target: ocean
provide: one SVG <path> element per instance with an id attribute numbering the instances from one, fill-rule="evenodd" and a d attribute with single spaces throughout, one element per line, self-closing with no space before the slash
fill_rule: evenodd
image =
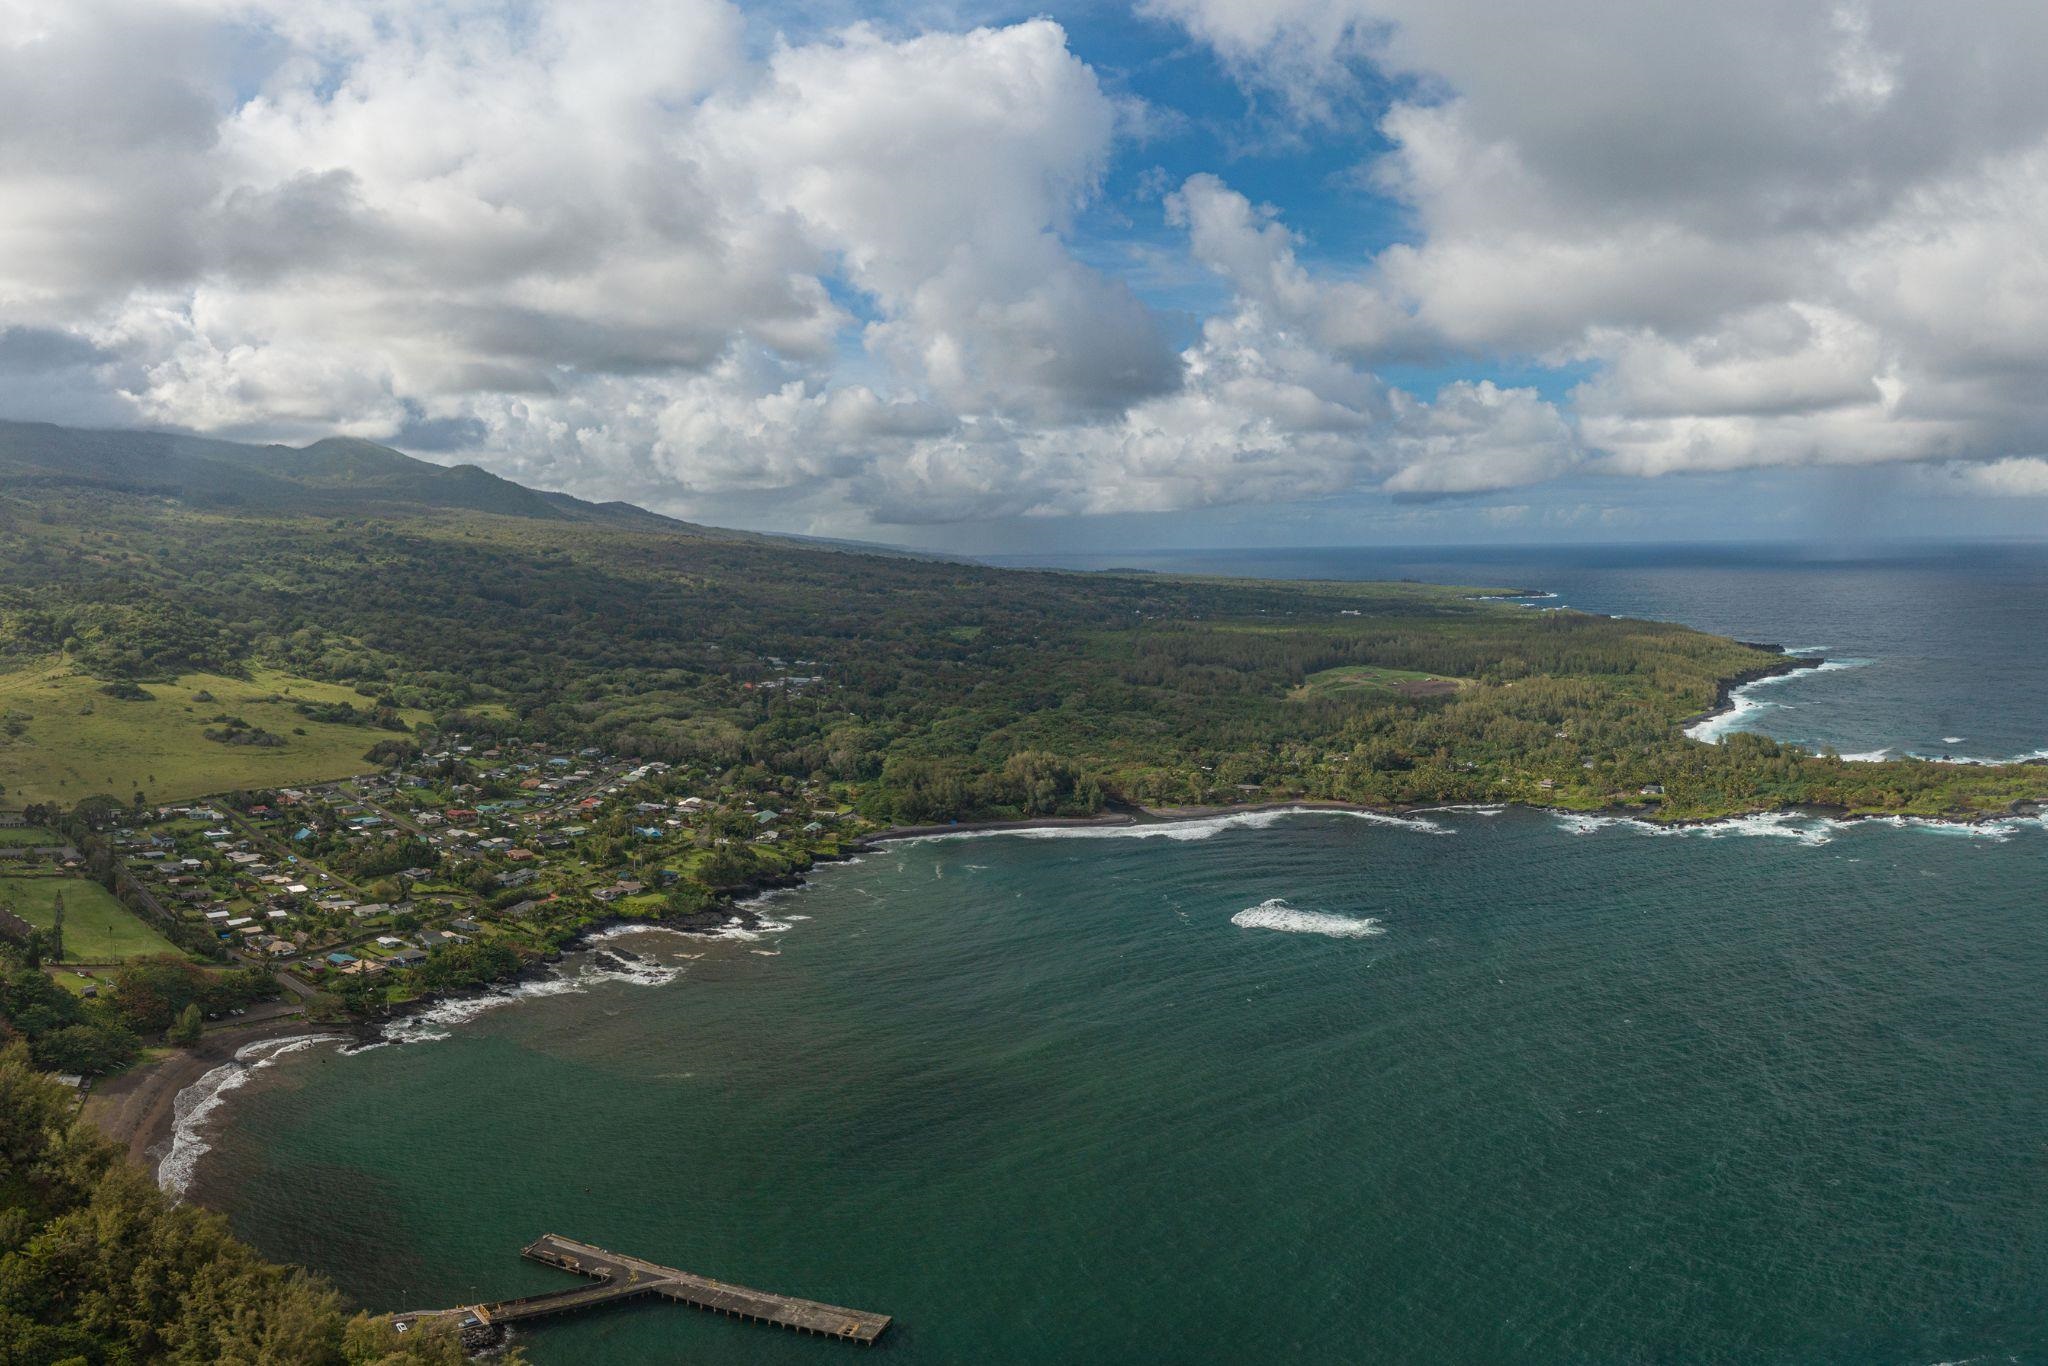
<path id="1" fill-rule="evenodd" d="M 1391 819 L 1333 813 L 1239 816 L 1173 827 L 954 837 L 893 845 L 771 900 L 758 937 L 616 936 L 640 962 L 574 957 L 558 979 L 443 1011 L 364 1051 L 305 1046 L 246 1073 L 186 1133 L 176 1172 L 266 1253 L 316 1266 L 365 1306 L 413 1309 L 560 1288 L 569 1278 L 516 1255 L 551 1231 L 724 1279 L 895 1315 L 883 1354 L 907 1362 L 1928 1362 L 2048 1358 L 2048 914 L 2048 832 L 2037 819 L 1974 827 L 1762 817 L 1673 833 L 1617 821 L 1484 808 Z M 2048 744 L 2036 699 L 2048 636 L 1973 643 L 1944 720 L 1917 714 L 1935 694 L 1915 686 L 1838 701 L 1888 660 L 1950 648 L 1908 639 L 1903 617 L 1950 618 L 1989 598 L 1994 580 L 1957 568 L 1565 564 L 1560 560 L 1441 576 L 1552 590 L 1576 607 L 1668 617 L 1874 662 L 1792 681 L 1756 722 L 1827 734 L 1842 749 L 1900 746 L 1931 729 L 2018 754 Z M 848 1349 L 659 1303 L 608 1310 L 521 1333 L 539 1363 L 811 1362 Z M 2003 583 L 2038 582 L 2042 558 L 2013 555 Z M 1753 603 L 1707 603 L 1718 581 Z"/>
<path id="2" fill-rule="evenodd" d="M 1734 724 L 1807 746 L 1865 758 L 1906 756 L 1997 761 L 2048 756 L 2048 544 L 1980 543 L 1853 553 L 1777 546 L 1601 546 L 1574 548 L 1340 549 L 1221 551 L 1017 558 L 998 562 L 1080 569 L 1128 568 L 1273 578 L 1400 579 L 1521 588 L 1556 594 L 1537 605 L 1673 621 L 1738 638 L 1775 644 L 1828 659 L 1829 671 L 1795 675 L 1752 688 Z"/>

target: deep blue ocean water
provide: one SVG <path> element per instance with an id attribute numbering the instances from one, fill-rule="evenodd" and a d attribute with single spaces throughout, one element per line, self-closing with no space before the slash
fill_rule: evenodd
<path id="1" fill-rule="evenodd" d="M 1678 622 L 1737 638 L 1811 650 L 1844 667 L 1774 681 L 1752 690 L 1740 726 L 1818 748 L 1831 745 L 1844 755 L 1949 757 L 1992 760 L 2048 756 L 2048 544 L 1940 545 L 1860 554 L 1755 546 L 1623 546 L 1578 548 L 1338 549 L 1170 552 L 1000 560 L 1079 569 L 1129 568 L 1276 578 L 1400 579 L 1534 589 L 1558 594 L 1543 605 Z"/>

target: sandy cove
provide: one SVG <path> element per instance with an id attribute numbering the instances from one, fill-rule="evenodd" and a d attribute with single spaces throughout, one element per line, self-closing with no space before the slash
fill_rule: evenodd
<path id="1" fill-rule="evenodd" d="M 175 1122 L 177 1096 L 214 1068 L 235 1060 L 236 1052 L 252 1043 L 325 1031 L 320 1026 L 297 1016 L 208 1033 L 194 1048 L 173 1050 L 94 1084 L 83 1107 L 83 1117 L 125 1150 L 130 1160 L 154 1171 L 169 1146 Z"/>

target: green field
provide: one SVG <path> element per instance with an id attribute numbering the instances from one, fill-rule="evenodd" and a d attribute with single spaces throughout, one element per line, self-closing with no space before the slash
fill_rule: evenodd
<path id="1" fill-rule="evenodd" d="M 68 804 L 100 792 L 126 800 L 138 788 L 152 801 L 175 800 L 228 790 L 330 780 L 365 771 L 364 751 L 394 733 L 363 726 L 316 722 L 298 714 L 297 703 L 366 703 L 353 689 L 257 668 L 247 680 L 203 673 L 143 685 L 152 700 L 124 701 L 102 694 L 100 680 L 75 673 L 59 659 L 50 659 L 38 666 L 0 675 L 0 713 L 26 714 L 28 721 L 20 736 L 0 740 L 0 801 L 15 808 L 41 800 Z M 213 718 L 225 713 L 284 738 L 282 747 L 232 746 L 204 738 Z M 420 713 L 407 713 L 408 724 L 422 720 Z M 205 691 L 212 701 L 194 698 Z"/>
<path id="2" fill-rule="evenodd" d="M 1308 676 L 1294 695 L 1298 697 L 1343 696 L 1357 694 L 1395 694 L 1414 697 L 1450 696 L 1468 685 L 1468 680 L 1423 672 L 1373 666 L 1344 666 L 1325 670 Z"/>
<path id="3" fill-rule="evenodd" d="M 133 914 L 98 884 L 82 878 L 54 877 L 0 877 L 0 901 L 37 928 L 48 929 L 53 925 L 55 898 L 62 893 L 66 910 L 64 962 L 110 962 L 165 953 L 179 953 L 175 946 Z"/>
<path id="4" fill-rule="evenodd" d="M 87 988 L 94 987 L 104 989 L 108 984 L 108 979 L 96 976 L 89 978 L 78 976 L 78 970 L 68 967 L 45 966 L 45 972 L 56 983 L 74 996 L 82 996 Z"/>
<path id="5" fill-rule="evenodd" d="M 40 847 L 61 845 L 64 841 L 51 831 L 37 827 L 0 827 L 0 848 Z"/>

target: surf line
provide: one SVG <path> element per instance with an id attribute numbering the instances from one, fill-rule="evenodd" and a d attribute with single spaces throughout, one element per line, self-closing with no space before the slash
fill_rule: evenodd
<path id="1" fill-rule="evenodd" d="M 1741 730 L 1743 719 L 1769 707 L 1770 703 L 1752 696 L 1756 690 L 1811 673 L 1832 672 L 1861 667 L 1870 663 L 1868 659 L 1826 659 L 1787 650 L 1782 662 L 1723 683 L 1714 707 L 1688 724 L 1683 733 L 1689 738 L 1706 743 L 1719 743 L 1726 734 Z"/>

